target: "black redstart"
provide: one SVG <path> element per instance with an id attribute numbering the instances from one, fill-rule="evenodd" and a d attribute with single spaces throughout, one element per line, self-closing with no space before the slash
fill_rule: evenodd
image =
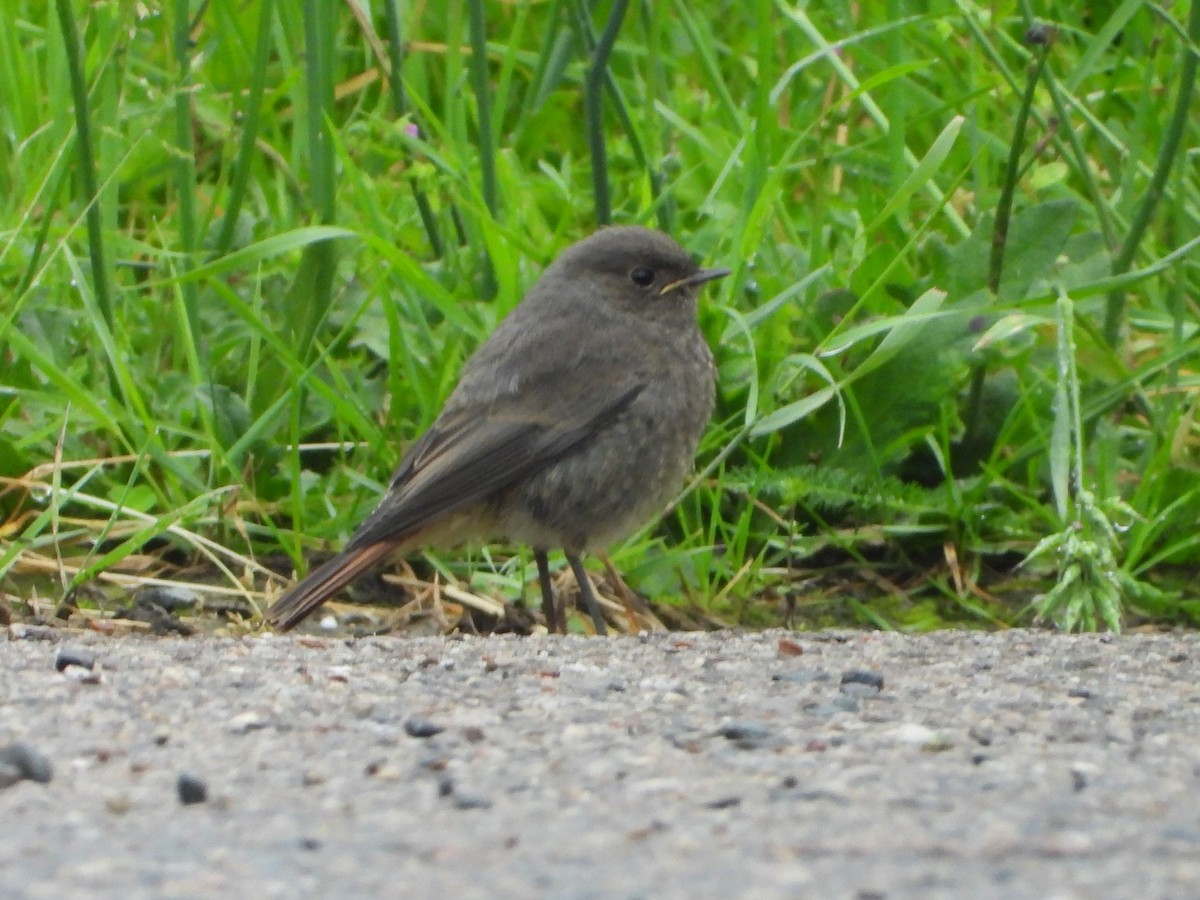
<path id="1" fill-rule="evenodd" d="M 604 621 L 581 562 L 581 555 L 621 540 L 663 509 L 685 478 L 714 406 L 714 361 L 696 321 L 698 292 L 705 282 L 730 274 L 728 269 L 701 269 L 670 236 L 638 227 L 610 227 L 566 249 L 465 364 L 459 381 L 438 418 L 402 459 L 381 502 L 350 539 L 344 550 L 284 593 L 265 614 L 269 623 L 288 631 L 352 579 L 395 552 L 420 546 L 498 539 L 527 544 L 534 549 L 548 628 L 561 630 L 566 619 L 554 604 L 546 552 L 563 548 L 598 633 L 605 633 Z"/>

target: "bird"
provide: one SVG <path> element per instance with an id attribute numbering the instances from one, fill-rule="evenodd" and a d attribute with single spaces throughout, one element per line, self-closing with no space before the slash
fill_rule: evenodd
<path id="1" fill-rule="evenodd" d="M 731 274 L 727 268 L 703 268 L 668 234 L 639 226 L 612 226 L 601 229 L 563 251 L 465 363 L 458 382 L 432 425 L 405 452 L 376 508 L 362 522 L 339 553 L 282 593 L 264 615 L 275 630 L 289 631 L 353 579 L 391 557 L 425 547 L 499 541 L 533 548 L 547 629 L 565 631 L 565 612 L 555 607 L 548 558 L 550 551 L 562 549 L 598 634 L 606 634 L 605 623 L 581 558 L 619 542 L 664 510 L 693 468 L 696 449 L 709 423 L 715 401 L 716 371 L 711 351 L 697 322 L 698 296 L 704 284 Z"/>

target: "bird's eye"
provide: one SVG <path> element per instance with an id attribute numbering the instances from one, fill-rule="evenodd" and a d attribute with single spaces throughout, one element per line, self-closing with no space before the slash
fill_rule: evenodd
<path id="1" fill-rule="evenodd" d="M 648 286 L 654 282 L 655 275 L 652 270 L 643 267 L 639 267 L 632 270 L 630 274 L 630 278 L 636 285 L 644 287 Z"/>

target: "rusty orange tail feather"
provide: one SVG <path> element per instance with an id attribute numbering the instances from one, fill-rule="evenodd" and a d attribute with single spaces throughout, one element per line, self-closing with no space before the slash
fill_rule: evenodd
<path id="1" fill-rule="evenodd" d="M 312 572 L 307 577 L 284 592 L 265 613 L 266 620 L 279 631 L 287 631 L 293 628 L 329 598 L 355 578 L 389 555 L 396 548 L 392 542 L 380 542 L 338 554 Z"/>

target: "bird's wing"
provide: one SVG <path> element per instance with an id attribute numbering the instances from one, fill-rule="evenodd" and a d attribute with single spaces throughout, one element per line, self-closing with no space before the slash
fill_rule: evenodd
<path id="1" fill-rule="evenodd" d="M 409 451 L 397 469 L 382 502 L 348 541 L 347 551 L 402 538 L 448 514 L 468 506 L 547 466 L 606 426 L 632 403 L 646 385 L 629 372 L 615 380 L 598 380 L 581 371 L 564 378 L 561 373 L 546 373 L 484 404 L 460 406 L 444 413 Z"/>

